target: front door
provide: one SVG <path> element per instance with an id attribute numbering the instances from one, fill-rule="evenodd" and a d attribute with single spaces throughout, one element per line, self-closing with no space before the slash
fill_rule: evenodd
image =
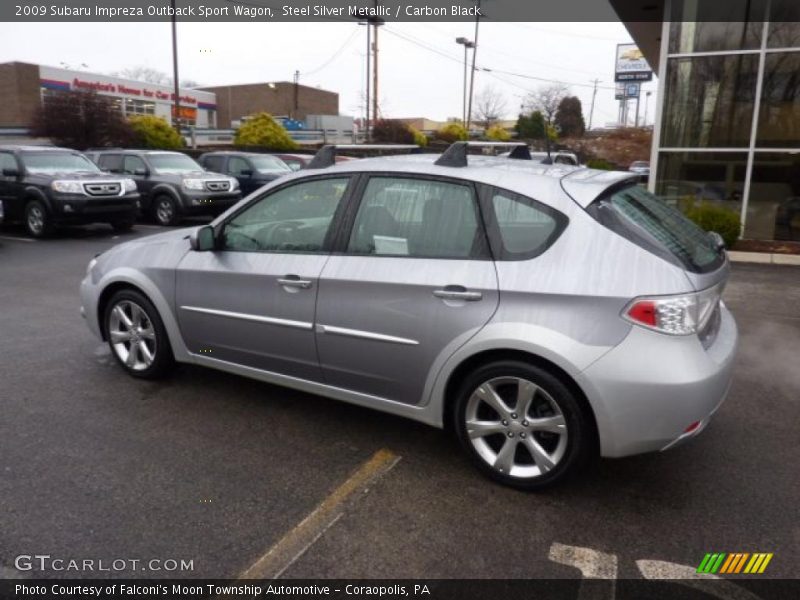
<path id="1" fill-rule="evenodd" d="M 499 297 L 495 266 L 490 256 L 473 185 L 456 181 L 394 176 L 372 176 L 367 183 L 343 253 L 331 256 L 320 277 L 317 317 L 317 345 L 326 383 L 413 405 L 422 402 L 425 380 L 437 357 L 451 354 L 488 323 L 497 306 Z"/>
<path id="2" fill-rule="evenodd" d="M 217 251 L 190 251 L 178 267 L 176 300 L 180 329 L 191 353 L 215 359 L 310 380 L 321 380 L 313 329 L 319 276 L 327 259 L 330 234 L 337 210 L 348 187 L 349 177 L 315 178 L 292 183 L 274 190 L 251 202 L 220 227 Z"/>

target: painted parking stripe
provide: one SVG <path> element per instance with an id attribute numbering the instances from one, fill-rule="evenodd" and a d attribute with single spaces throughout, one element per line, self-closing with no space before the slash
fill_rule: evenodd
<path id="1" fill-rule="evenodd" d="M 240 575 L 238 579 L 277 579 L 296 561 L 329 529 L 343 516 L 350 500 L 356 496 L 367 491 L 371 485 L 395 466 L 401 457 L 384 448 L 377 452 L 326 498 L 305 518 Z"/>
<path id="2" fill-rule="evenodd" d="M 760 600 L 760 597 L 746 589 L 730 581 L 710 573 L 698 572 L 695 568 L 665 561 L 651 560 L 637 560 L 636 565 L 645 579 L 656 580 L 670 580 L 682 586 L 691 588 L 721 600 Z"/>

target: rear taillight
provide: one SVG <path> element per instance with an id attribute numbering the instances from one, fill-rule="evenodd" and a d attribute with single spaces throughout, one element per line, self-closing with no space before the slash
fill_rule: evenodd
<path id="1" fill-rule="evenodd" d="M 720 300 L 722 285 L 717 285 L 700 292 L 669 296 L 644 297 L 634 298 L 622 312 L 623 318 L 635 324 L 667 334 L 674 335 L 688 335 L 695 334 L 702 330 L 712 315 Z"/>

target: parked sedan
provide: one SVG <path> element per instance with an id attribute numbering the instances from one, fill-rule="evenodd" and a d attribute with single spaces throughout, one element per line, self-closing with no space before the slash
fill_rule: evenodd
<path id="1" fill-rule="evenodd" d="M 293 171 L 283 160 L 273 155 L 244 152 L 211 152 L 202 154 L 197 161 L 207 170 L 225 174 L 235 178 L 239 182 L 239 186 L 243 195 L 247 195 L 274 180 Z"/>
<path id="2" fill-rule="evenodd" d="M 376 158 L 333 165 L 331 150 L 320 153 L 322 168 L 306 169 L 272 182 L 206 226 L 161 234 L 119 245 L 91 260 L 81 287 L 82 310 L 91 332 L 107 341 L 115 359 L 131 376 L 148 379 L 166 375 L 176 362 L 193 363 L 318 394 L 454 430 L 466 454 L 483 473 L 500 482 L 523 489 L 544 488 L 572 473 L 592 454 L 615 457 L 669 449 L 702 432 L 726 396 L 731 380 L 738 334 L 734 320 L 720 298 L 730 272 L 723 244 L 637 185 L 632 174 L 564 166 L 558 169 L 517 158 L 468 157 L 463 141 L 442 154 Z"/>

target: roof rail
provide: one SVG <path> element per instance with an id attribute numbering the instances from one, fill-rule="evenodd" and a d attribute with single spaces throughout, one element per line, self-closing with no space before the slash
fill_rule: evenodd
<path id="1" fill-rule="evenodd" d="M 511 159 L 531 160 L 531 156 L 529 148 L 524 142 L 488 142 L 476 141 L 472 142 L 462 141 L 457 141 L 450 145 L 434 164 L 439 166 L 458 167 L 465 167 L 468 165 L 467 156 L 467 151 L 468 147 L 513 147 L 509 155 Z"/>
<path id="2" fill-rule="evenodd" d="M 335 165 L 336 154 L 338 150 L 418 150 L 420 146 L 413 144 L 336 144 L 332 145 L 325 145 L 316 153 L 305 169 L 320 169 Z"/>

